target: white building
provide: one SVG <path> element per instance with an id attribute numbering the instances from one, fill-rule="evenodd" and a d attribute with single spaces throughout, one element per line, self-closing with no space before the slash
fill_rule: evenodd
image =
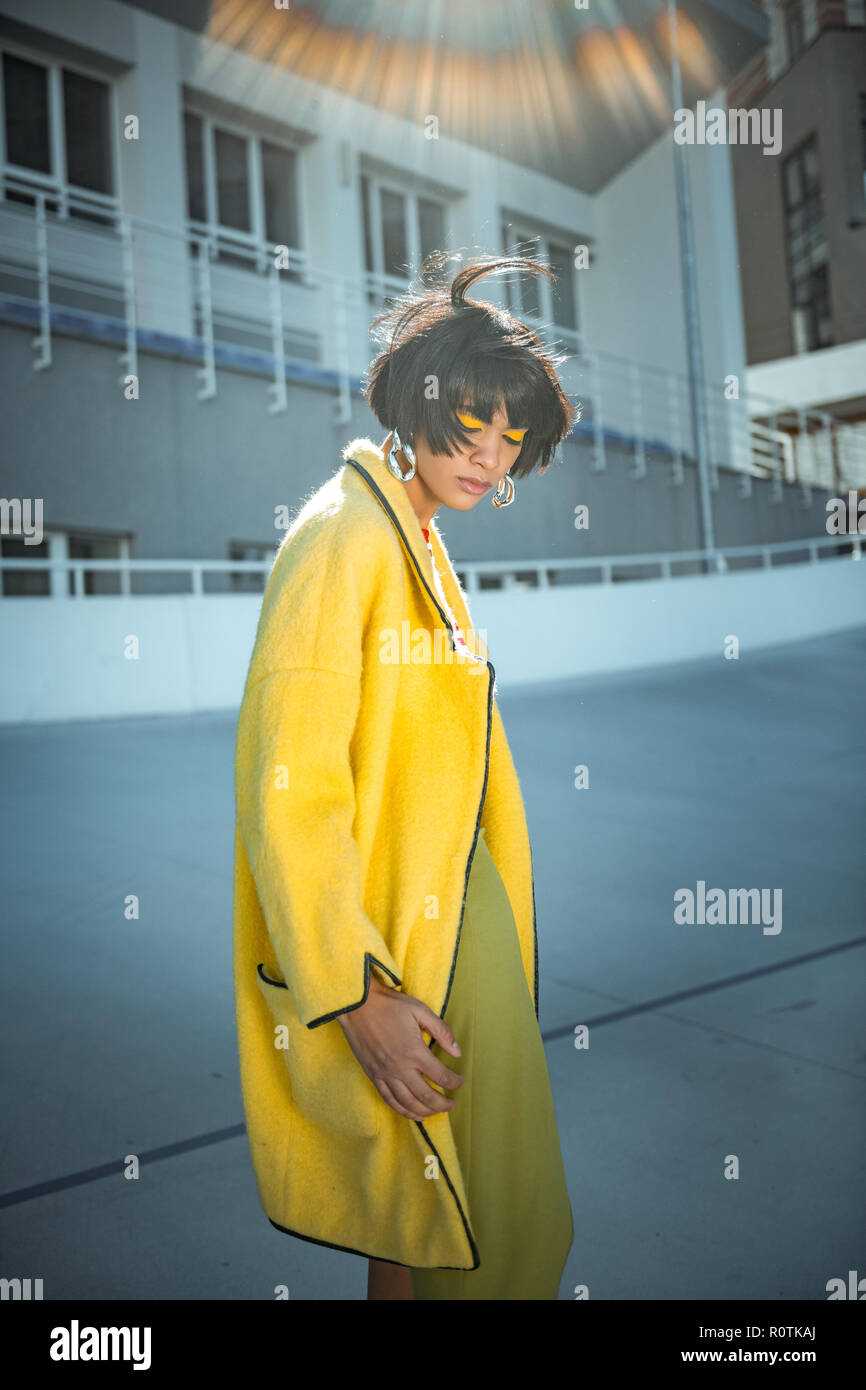
<path id="1" fill-rule="evenodd" d="M 371 351 L 368 324 L 385 294 L 401 290 L 429 249 L 492 253 L 517 245 L 554 264 L 559 280 L 507 286 L 488 279 L 478 292 L 511 305 L 569 357 L 561 377 L 583 415 L 545 479 L 527 479 L 515 508 L 447 518 L 446 537 L 470 588 L 548 588 L 587 579 L 702 571 L 700 522 L 686 350 L 669 79 L 660 38 L 665 6 L 649 11 L 645 30 L 605 32 L 587 12 L 551 4 L 495 7 L 502 24 L 483 35 L 475 9 L 446 0 L 447 39 L 425 40 L 426 6 L 393 7 L 394 32 L 351 28 L 358 7 L 336 0 L 285 10 L 262 0 L 168 5 L 105 0 L 0 0 L 0 350 L 5 378 L 1 496 L 8 504 L 40 499 L 45 521 L 41 544 L 16 532 L 9 504 L 0 549 L 4 637 L 23 665 L 35 634 L 32 603 L 23 617 L 17 596 L 86 597 L 96 604 L 149 594 L 258 591 L 276 541 L 275 516 L 325 479 L 353 434 L 382 435 L 360 394 Z M 753 427 L 745 391 L 746 359 L 730 149 L 706 144 L 687 147 L 699 295 L 716 543 L 723 549 L 821 536 L 830 477 L 816 449 L 812 474 L 786 484 L 783 456 Z M 767 21 L 755 8 L 693 2 L 680 15 L 686 100 L 724 105 L 726 80 L 766 41 Z M 23 687 L 0 718 L 53 709 L 47 674 L 35 707 Z M 71 710 L 105 712 L 89 686 Z M 590 529 L 575 528 L 577 507 L 589 507 Z M 153 689 L 135 708 L 161 707 Z M 204 704 L 228 699 L 211 688 Z"/>

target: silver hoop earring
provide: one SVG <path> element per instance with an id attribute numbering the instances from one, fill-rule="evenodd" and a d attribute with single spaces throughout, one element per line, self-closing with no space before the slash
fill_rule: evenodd
<path id="1" fill-rule="evenodd" d="M 516 490 L 515 483 L 507 473 L 497 486 L 492 498 L 492 503 L 496 508 L 500 508 L 508 506 L 512 503 L 516 494 Z M 501 492 L 503 482 L 507 484 L 507 494 L 503 499 Z"/>
<path id="2" fill-rule="evenodd" d="M 403 443 L 396 428 L 394 428 L 392 445 L 388 457 L 388 466 L 393 475 L 401 481 L 408 481 L 416 475 L 416 457 L 413 447 L 408 443 Z M 398 451 L 402 452 L 410 465 L 409 471 L 404 474 L 396 457 Z"/>

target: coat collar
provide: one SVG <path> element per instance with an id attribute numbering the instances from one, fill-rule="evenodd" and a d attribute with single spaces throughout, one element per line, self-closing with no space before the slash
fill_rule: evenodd
<path id="1" fill-rule="evenodd" d="M 367 437 L 360 437 L 351 441 L 342 451 L 342 455 L 348 464 L 360 465 L 366 475 L 365 482 L 375 484 L 373 491 L 400 533 L 415 562 L 416 568 L 424 577 L 431 590 L 435 593 L 433 564 L 421 526 L 404 486 L 391 472 L 382 449 Z M 429 529 L 434 551 L 442 541 L 432 518 Z"/>
<path id="2" fill-rule="evenodd" d="M 366 436 L 351 440 L 341 452 L 346 464 L 374 494 L 400 535 L 412 561 L 412 568 L 447 630 L 451 627 L 437 593 L 432 560 L 420 523 L 403 485 L 391 472 L 382 449 Z M 439 575 L 448 595 L 448 601 L 470 647 L 487 663 L 486 645 L 473 630 L 469 613 L 459 589 L 459 585 L 434 517 L 428 529 Z"/>

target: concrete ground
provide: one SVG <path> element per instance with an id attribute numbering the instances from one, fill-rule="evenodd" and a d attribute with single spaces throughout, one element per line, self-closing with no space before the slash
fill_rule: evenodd
<path id="1" fill-rule="evenodd" d="M 527 804 L 534 853 L 541 968 L 541 1018 L 574 1217 L 575 1238 L 559 1297 L 586 1284 L 591 1299 L 824 1299 L 828 1279 L 866 1268 L 864 1193 L 866 1046 L 863 1003 L 866 950 L 866 629 L 724 661 L 562 684 L 498 696 Z M 0 1165 L 2 1276 L 43 1278 L 45 1299 L 270 1299 L 279 1283 L 296 1299 L 365 1298 L 366 1261 L 277 1233 L 259 1207 L 242 1119 L 232 1006 L 233 715 L 0 728 L 4 864 L 3 1111 Z M 782 889 L 782 930 L 767 934 L 761 923 L 684 925 L 674 921 L 674 893 L 702 880 L 710 887 Z M 139 1181 L 124 1180 L 121 1161 L 132 1153 L 143 1158 Z M 576 1024 L 589 1024 L 589 1048 L 574 1048 Z M 579 763 L 589 768 L 589 788 L 572 786 Z M 131 893 L 141 902 L 137 921 L 124 916 Z"/>

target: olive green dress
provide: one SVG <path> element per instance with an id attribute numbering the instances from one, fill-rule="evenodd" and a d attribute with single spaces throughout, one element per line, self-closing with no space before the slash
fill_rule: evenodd
<path id="1" fill-rule="evenodd" d="M 468 1217 L 481 1259 L 476 1270 L 424 1268 L 411 1270 L 415 1299 L 555 1300 L 574 1232 L 545 1052 L 523 966 L 518 935 L 507 892 L 480 829 L 472 863 L 452 989 L 444 1016 L 462 1050 L 457 1059 L 434 1043 L 431 1049 L 446 1065 L 464 1076 L 463 1086 L 448 1094 L 456 1099 L 450 1120 L 468 1194 Z"/>

